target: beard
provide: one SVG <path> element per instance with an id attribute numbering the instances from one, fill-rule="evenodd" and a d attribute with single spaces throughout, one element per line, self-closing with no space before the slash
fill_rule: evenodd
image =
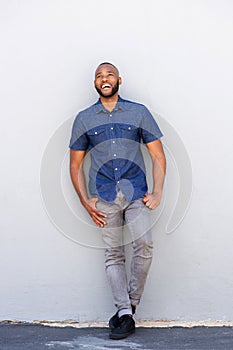
<path id="1" fill-rule="evenodd" d="M 98 92 L 99 95 L 105 98 L 110 98 L 116 94 L 118 92 L 119 88 L 119 81 L 117 81 L 117 82 L 112 88 L 112 90 L 110 94 L 109 95 L 105 95 L 99 88 L 95 87 L 97 92 Z"/>

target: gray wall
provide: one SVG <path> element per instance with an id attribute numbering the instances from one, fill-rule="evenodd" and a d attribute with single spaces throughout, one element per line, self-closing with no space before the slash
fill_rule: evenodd
<path id="1" fill-rule="evenodd" d="M 99 62 L 109 60 L 119 67 L 123 80 L 120 93 L 122 97 L 144 103 L 154 113 L 165 135 L 163 140 L 168 161 L 168 168 L 163 203 L 154 215 L 155 256 L 140 307 L 138 309 L 138 318 L 152 320 L 233 320 L 232 243 L 232 145 L 232 90 L 233 76 L 232 17 L 233 3 L 226 0 L 208 0 L 119 1 L 115 3 L 91 1 L 56 0 L 26 1 L 9 0 L 0 2 L 1 70 L 0 90 L 1 98 L 1 139 L 0 256 L 1 287 L 0 292 L 0 319 L 35 320 L 49 320 L 106 321 L 115 309 L 104 271 L 104 252 L 101 246 L 100 230 L 96 229 L 79 203 L 71 185 L 68 172 L 68 142 L 71 124 L 77 112 L 96 101 L 97 96 L 93 86 L 93 72 Z M 130 245 L 126 247 L 130 256 Z M 148 158 L 147 165 L 150 170 L 150 163 Z"/>

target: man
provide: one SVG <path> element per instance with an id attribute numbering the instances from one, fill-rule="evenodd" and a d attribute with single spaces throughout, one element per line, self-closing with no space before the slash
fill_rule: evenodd
<path id="1" fill-rule="evenodd" d="M 118 94 L 119 86 L 122 82 L 118 69 L 112 63 L 104 62 L 99 65 L 95 72 L 94 85 L 99 95 L 99 100 L 93 105 L 78 114 L 73 125 L 70 143 L 70 171 L 72 182 L 82 204 L 88 212 L 96 225 L 102 228 L 102 236 L 106 246 L 105 253 L 106 274 L 111 287 L 117 312 L 109 321 L 110 333 L 110 339 L 123 339 L 135 331 L 135 322 L 132 316 L 139 304 L 151 263 L 153 247 L 150 216 L 152 211 L 160 204 L 166 168 L 166 162 L 161 140 L 162 134 L 152 115 L 144 105 L 122 99 Z M 128 285 L 125 267 L 125 259 L 122 229 L 124 225 L 128 226 L 132 239 L 133 252 L 131 262 L 131 273 Z M 145 167 L 140 146 L 141 141 L 145 143 L 151 157 L 153 165 L 153 188 L 152 193 L 148 193 L 145 171 Z M 85 155 L 88 150 L 91 156 L 91 164 L 89 176 L 89 195 L 86 186 L 82 166 Z"/>

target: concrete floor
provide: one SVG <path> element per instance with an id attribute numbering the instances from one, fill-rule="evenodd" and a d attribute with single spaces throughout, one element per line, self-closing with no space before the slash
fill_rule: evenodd
<path id="1" fill-rule="evenodd" d="M 163 328 L 149 328 L 137 327 L 136 333 L 125 339 L 116 341 L 109 339 L 109 332 L 108 328 L 94 328 L 54 327 L 35 324 L 22 324 L 0 323 L 0 350 L 54 350 L 72 350 L 76 349 L 85 350 L 103 350 L 105 349 L 118 350 L 130 349 L 135 350 L 145 349 L 150 350 L 155 349 L 162 350 L 179 350 L 183 349 L 196 350 L 233 350 L 233 327 L 201 327 L 185 328 L 181 327 Z"/>

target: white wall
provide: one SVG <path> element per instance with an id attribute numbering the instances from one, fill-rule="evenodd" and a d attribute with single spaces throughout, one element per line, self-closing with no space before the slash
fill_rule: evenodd
<path id="1" fill-rule="evenodd" d="M 188 212 L 176 230 L 167 235 L 165 228 L 170 215 L 174 197 L 172 192 L 178 183 L 174 174 L 175 167 L 168 155 L 167 199 L 163 214 L 154 228 L 155 256 L 138 315 L 140 319 L 199 320 L 233 320 L 232 238 L 232 176 L 233 164 L 231 143 L 233 102 L 232 95 L 233 71 L 232 17 L 233 3 L 229 0 L 185 0 L 141 1 L 135 0 L 111 2 L 107 1 L 43 0 L 37 1 L 21 0 L 1 0 L 0 5 L 0 59 L 1 167 L 0 228 L 1 232 L 0 259 L 1 286 L 0 291 L 0 319 L 35 320 L 50 320 L 105 321 L 114 311 L 111 294 L 104 273 L 104 250 L 80 244 L 68 238 L 50 218 L 41 197 L 40 176 L 42 161 L 49 143 L 60 126 L 73 119 L 77 112 L 95 101 L 97 96 L 93 86 L 93 71 L 102 60 L 113 61 L 119 68 L 124 81 L 121 90 L 122 97 L 144 103 L 154 112 L 162 116 L 177 133 L 183 142 L 191 160 L 193 192 Z M 77 224 L 77 238 L 91 235 L 95 243 L 99 232 L 95 230 L 70 192 L 65 170 L 66 159 L 63 164 L 63 176 L 70 203 L 76 205 L 84 219 Z M 54 149 L 54 160 L 66 145 L 61 137 L 61 145 Z"/>

